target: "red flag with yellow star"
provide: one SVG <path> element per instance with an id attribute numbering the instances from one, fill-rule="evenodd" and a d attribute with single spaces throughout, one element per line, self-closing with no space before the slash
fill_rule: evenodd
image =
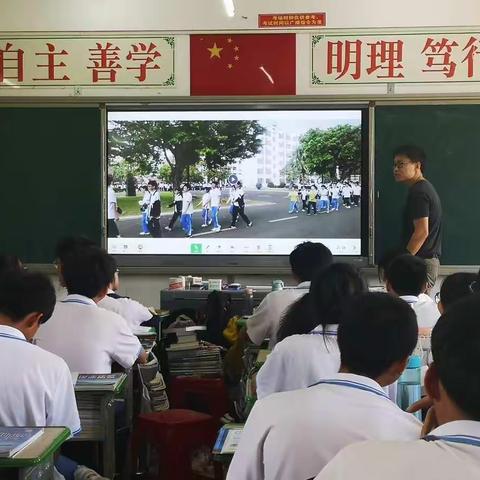
<path id="1" fill-rule="evenodd" d="M 296 95 L 296 41 L 295 34 L 247 34 L 225 35 L 190 35 L 190 84 L 191 95 Z"/>

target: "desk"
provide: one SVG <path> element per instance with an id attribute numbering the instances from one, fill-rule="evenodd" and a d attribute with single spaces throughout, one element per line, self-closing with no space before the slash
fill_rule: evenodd
<path id="1" fill-rule="evenodd" d="M 115 398 L 121 397 L 127 399 L 127 421 L 131 416 L 130 411 L 129 393 L 131 382 L 131 370 L 128 376 L 127 373 L 117 387 L 115 391 L 107 391 L 99 386 L 98 390 L 82 391 L 75 390 L 75 394 L 79 412 L 82 430 L 79 434 L 69 440 L 73 442 L 85 441 L 102 443 L 103 463 L 103 475 L 109 478 L 114 478 L 115 470 Z"/>
<path id="2" fill-rule="evenodd" d="M 0 459 L 0 476 L 1 480 L 51 480 L 53 477 L 54 455 L 63 443 L 70 436 L 70 432 L 68 428 L 60 427 L 44 427 L 44 432 L 39 438 L 17 454 L 15 457 L 7 459 Z"/>

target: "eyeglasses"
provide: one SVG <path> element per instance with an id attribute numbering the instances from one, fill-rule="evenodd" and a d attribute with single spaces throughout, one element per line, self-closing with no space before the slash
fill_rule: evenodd
<path id="1" fill-rule="evenodd" d="M 403 168 L 411 162 L 402 161 L 398 161 L 400 162 L 394 162 L 393 167 L 393 168 L 397 168 L 399 169 Z"/>
<path id="2" fill-rule="evenodd" d="M 478 280 L 476 280 L 469 284 L 469 289 L 471 293 L 479 293 L 480 289 L 480 285 Z"/>

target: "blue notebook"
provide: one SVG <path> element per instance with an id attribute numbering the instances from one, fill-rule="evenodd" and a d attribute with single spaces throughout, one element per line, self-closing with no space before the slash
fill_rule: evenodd
<path id="1" fill-rule="evenodd" d="M 0 427 L 0 458 L 10 458 L 14 456 L 42 435 L 45 429 L 39 427 L 32 428 L 28 427 Z"/>

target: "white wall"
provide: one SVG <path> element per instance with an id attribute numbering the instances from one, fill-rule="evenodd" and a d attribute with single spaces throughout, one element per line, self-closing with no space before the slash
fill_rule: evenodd
<path id="1" fill-rule="evenodd" d="M 232 19 L 226 16 L 223 0 L 35 0 L 0 0 L 0 31 L 68 31 L 121 30 L 153 30 L 174 31 L 256 29 L 258 13 L 280 13 L 327 12 L 327 28 L 346 28 L 462 26 L 480 24 L 480 2 L 476 0 L 404 0 L 400 2 L 388 0 L 234 0 L 235 15 Z"/>

